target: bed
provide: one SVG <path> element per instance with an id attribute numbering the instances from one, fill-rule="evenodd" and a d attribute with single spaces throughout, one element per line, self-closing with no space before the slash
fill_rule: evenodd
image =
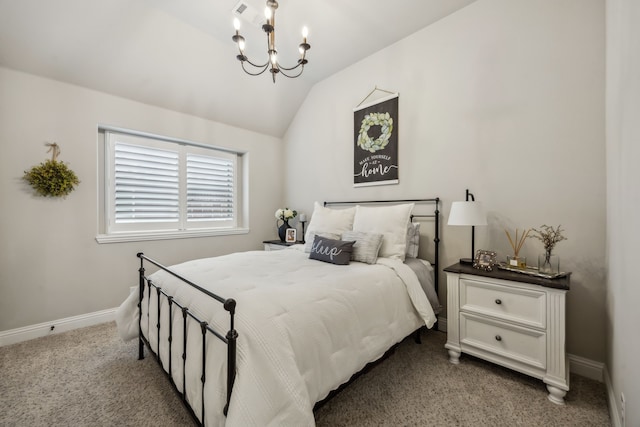
<path id="1" fill-rule="evenodd" d="M 140 359 L 146 345 L 162 367 L 198 424 L 212 426 L 314 425 L 313 409 L 316 403 L 322 401 L 366 366 L 379 359 L 393 346 L 422 327 L 433 327 L 439 307 L 437 296 L 439 198 L 429 199 L 375 202 L 328 202 L 316 204 L 305 236 L 307 243 L 279 251 L 251 251 L 185 262 L 168 268 L 140 252 L 139 292 L 131 295 L 117 311 L 118 328 L 124 338 L 138 335 Z M 422 248 L 421 253 L 433 254 L 430 262 L 414 257 L 425 235 L 434 240 L 433 248 Z M 420 217 L 432 223 L 433 231 L 420 233 Z M 420 215 L 416 206 L 433 206 L 433 212 Z M 146 275 L 148 263 L 159 269 L 154 274 Z M 400 240 L 398 230 L 402 225 L 405 231 Z"/>

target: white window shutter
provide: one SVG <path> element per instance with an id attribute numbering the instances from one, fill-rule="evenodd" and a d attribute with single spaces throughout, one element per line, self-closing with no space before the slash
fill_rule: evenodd
<path id="1" fill-rule="evenodd" d="M 105 136 L 105 208 L 104 221 L 106 234 L 121 237 L 127 235 L 131 236 L 192 235 L 209 233 L 213 230 L 235 231 L 239 225 L 238 214 L 239 201 L 238 153 L 197 144 L 140 134 L 106 131 Z"/>
<path id="2" fill-rule="evenodd" d="M 114 203 L 114 219 L 116 224 L 171 223 L 177 223 L 180 219 L 179 192 L 179 152 L 115 142 L 114 177 L 115 198 Z"/>
<path id="3" fill-rule="evenodd" d="M 234 220 L 234 162 L 229 159 L 190 153 L 187 153 L 186 161 L 187 167 L 186 190 L 186 198 L 187 221 L 207 221 Z"/>

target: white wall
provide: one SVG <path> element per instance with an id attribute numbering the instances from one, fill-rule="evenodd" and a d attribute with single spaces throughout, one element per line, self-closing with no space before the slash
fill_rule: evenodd
<path id="1" fill-rule="evenodd" d="M 502 258 L 511 253 L 504 230 L 562 224 L 568 239 L 557 246 L 563 269 L 573 272 L 568 302 L 568 352 L 593 360 L 605 361 L 605 251 L 604 34 L 604 0 L 481 0 L 315 85 L 285 135 L 286 169 L 286 198 L 294 208 L 311 213 L 314 200 L 442 197 L 444 224 L 452 201 L 463 199 L 467 187 L 489 208 L 489 226 L 476 231 L 476 248 L 496 250 Z M 375 86 L 399 93 L 399 185 L 353 189 L 352 183 L 353 139 L 353 109 Z M 470 253 L 469 228 L 442 226 L 443 267 Z M 532 239 L 524 245 L 524 255 L 534 263 L 543 246 Z"/>
<path id="2" fill-rule="evenodd" d="M 0 227 L 0 331 L 36 324 L 115 307 L 127 297 L 129 287 L 137 283 L 138 260 L 135 255 L 140 250 L 168 265 L 184 260 L 252 249 L 262 249 L 262 240 L 275 238 L 275 220 L 273 214 L 282 198 L 282 176 L 277 172 L 281 167 L 282 140 L 275 138 L 27 74 L 0 68 L 0 197 L 2 204 Z M 97 132 L 99 123 L 238 149 L 249 153 L 249 219 L 250 233 L 242 235 L 132 243 L 98 244 L 95 239 L 98 229 Z M 62 149 L 59 159 L 68 163 L 82 181 L 79 187 L 64 200 L 37 197 L 21 178 L 25 170 L 49 158 L 44 143 L 56 141 Z"/>
<path id="3" fill-rule="evenodd" d="M 621 393 L 625 395 L 626 426 L 640 426 L 640 341 L 638 337 L 640 289 L 638 285 L 637 261 L 640 256 L 638 244 L 640 240 L 640 192 L 638 188 L 640 181 L 640 82 L 640 29 L 640 4 L 635 0 L 607 0 L 607 193 L 608 197 L 607 222 L 607 263 L 608 267 L 607 322 L 608 331 L 606 364 L 613 389 L 611 399 L 614 418 L 622 421 Z"/>

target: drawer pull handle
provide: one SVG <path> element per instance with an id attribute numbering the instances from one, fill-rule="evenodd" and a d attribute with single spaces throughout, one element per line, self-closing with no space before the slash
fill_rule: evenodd
<path id="1" fill-rule="evenodd" d="M 501 305 L 502 303 L 503 302 L 499 299 L 496 299 L 495 302 L 497 305 Z"/>
<path id="2" fill-rule="evenodd" d="M 496 335 L 495 338 L 497 341 L 501 341 L 502 339 L 500 335 Z"/>

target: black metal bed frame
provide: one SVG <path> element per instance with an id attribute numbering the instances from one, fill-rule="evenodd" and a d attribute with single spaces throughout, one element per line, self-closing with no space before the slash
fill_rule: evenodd
<path id="1" fill-rule="evenodd" d="M 233 299 L 226 299 L 201 287 L 140 252 L 136 255 L 140 259 L 139 278 L 139 301 L 138 305 L 139 349 L 138 359 L 144 359 L 144 346 L 146 345 L 178 394 L 197 425 L 205 425 L 205 397 L 207 332 L 227 345 L 227 394 L 223 414 L 227 415 L 236 375 L 236 350 L 238 334 L 234 327 L 234 319 L 237 302 Z M 219 302 L 229 314 L 229 328 L 225 335 L 215 330 L 206 322 L 200 319 L 190 311 L 188 307 L 182 305 L 150 280 L 145 274 L 144 261 L 148 262 L 208 296 Z M 187 323 L 188 317 L 199 323 L 202 333 L 202 340 L 201 403 L 201 420 L 197 417 L 187 398 L 186 367 L 187 353 Z M 439 250 L 439 198 L 422 199 L 363 201 L 324 202 L 324 206 L 335 205 L 421 203 L 425 204 L 430 203 L 435 205 L 434 213 L 426 215 L 411 215 L 411 222 L 415 218 L 434 218 L 434 287 L 438 292 Z M 172 363 L 173 325 L 174 321 L 173 310 L 174 305 L 179 308 L 182 314 L 183 331 L 182 354 L 182 393 L 178 388 L 172 377 Z M 151 293 L 153 288 L 157 296 L 157 317 L 157 322 L 155 326 L 157 331 L 158 343 L 156 351 L 152 348 L 150 341 L 144 337 L 142 330 L 142 305 L 146 286 L 148 294 L 147 309 L 147 318 L 151 310 Z M 161 307 L 161 296 L 165 297 L 169 307 L 169 333 L 168 338 L 169 350 L 168 373 L 164 368 L 160 353 Z M 324 399 L 316 405 L 315 409 L 339 392 L 351 381 L 330 393 L 328 397 Z M 354 375 L 352 380 L 370 368 L 371 363 Z M 420 342 L 419 329 L 416 333 L 416 342 Z M 148 333 L 151 334 L 151 326 L 147 320 Z"/>
<path id="2" fill-rule="evenodd" d="M 236 304 L 235 299 L 225 299 L 199 286 L 152 259 L 147 257 L 142 253 L 138 253 L 136 257 L 140 258 L 139 279 L 139 301 L 138 305 L 139 317 L 139 360 L 144 358 L 144 348 L 145 344 L 153 355 L 175 390 L 181 397 L 184 404 L 194 420 L 199 425 L 204 425 L 205 417 L 205 402 L 206 360 L 206 337 L 208 332 L 227 345 L 227 395 L 223 413 L 227 415 L 230 400 L 236 375 L 236 350 L 238 334 L 234 327 L 234 320 Z M 225 336 L 215 330 L 206 322 L 200 319 L 186 307 L 175 301 L 173 296 L 169 295 L 145 276 L 144 260 L 163 270 L 222 304 L 225 310 L 229 312 L 229 329 Z M 189 317 L 199 323 L 202 333 L 202 362 L 201 381 L 202 385 L 201 394 L 202 403 L 201 408 L 201 420 L 198 419 L 187 399 L 186 367 L 187 353 L 187 321 Z M 183 375 L 182 392 L 179 391 L 172 377 L 172 355 L 171 348 L 173 340 L 173 304 L 181 310 L 183 322 L 182 361 L 183 365 L 182 370 Z M 149 296 L 148 301 L 147 316 L 151 309 L 151 288 L 153 287 L 157 295 L 157 333 L 158 340 L 157 351 L 154 351 L 148 339 L 144 337 L 142 330 L 142 304 L 144 296 L 145 282 L 147 287 Z M 164 370 L 160 354 L 161 302 L 161 295 L 165 296 L 169 306 L 169 334 L 168 338 L 169 348 L 169 364 L 168 373 Z M 150 324 L 147 331 L 151 331 Z"/>

